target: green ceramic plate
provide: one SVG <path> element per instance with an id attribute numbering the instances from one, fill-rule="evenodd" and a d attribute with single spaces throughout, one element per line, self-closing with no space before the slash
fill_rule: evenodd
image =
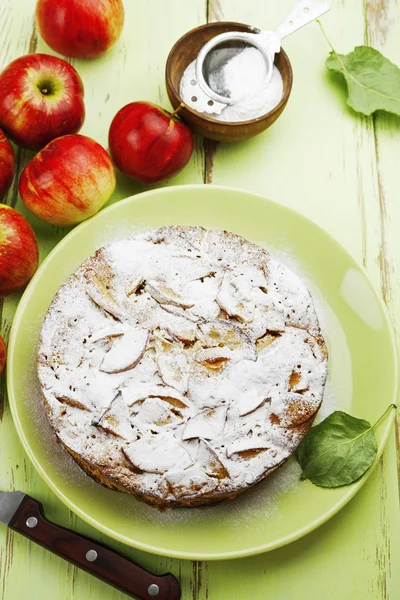
<path id="1" fill-rule="evenodd" d="M 234 231 L 257 243 L 265 245 L 304 276 L 315 298 L 330 353 L 329 378 L 323 410 L 325 414 L 339 408 L 374 422 L 383 411 L 397 396 L 397 359 L 394 338 L 383 303 L 375 291 L 365 272 L 338 242 L 315 224 L 296 212 L 260 196 L 242 191 L 214 186 L 186 186 L 160 189 L 135 196 L 112 206 L 76 228 L 60 242 L 38 271 L 25 292 L 16 312 L 9 345 L 8 388 L 13 417 L 23 445 L 41 476 L 59 498 L 73 511 L 93 526 L 112 537 L 129 545 L 155 553 L 189 559 L 225 559 L 255 554 L 284 545 L 306 534 L 334 515 L 362 487 L 366 477 L 349 486 L 332 490 L 319 488 L 299 480 L 299 468 L 294 458 L 274 474 L 239 498 L 213 507 L 160 511 L 137 501 L 128 495 L 108 490 L 85 476 L 54 439 L 41 406 L 36 376 L 35 357 L 39 332 L 44 315 L 56 291 L 70 273 L 99 246 L 137 231 L 167 224 L 188 224 Z M 393 414 L 377 430 L 380 456 L 393 420 Z"/>

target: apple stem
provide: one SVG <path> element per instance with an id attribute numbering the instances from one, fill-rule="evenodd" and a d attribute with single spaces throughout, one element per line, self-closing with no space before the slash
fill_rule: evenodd
<path id="1" fill-rule="evenodd" d="M 182 108 L 184 105 L 183 101 L 182 103 L 180 103 L 176 109 L 171 113 L 170 118 L 171 119 L 173 119 Z"/>

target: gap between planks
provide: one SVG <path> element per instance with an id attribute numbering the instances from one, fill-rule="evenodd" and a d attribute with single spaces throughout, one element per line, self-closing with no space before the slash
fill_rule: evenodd
<path id="1" fill-rule="evenodd" d="M 375 114 L 370 117 L 372 126 L 375 157 L 380 221 L 379 225 L 380 237 L 378 260 L 380 279 L 380 288 L 383 299 L 389 311 L 394 329 L 397 337 L 397 331 L 394 310 L 395 263 L 390 251 L 389 236 L 389 225 L 388 202 L 385 191 L 380 154 L 378 123 L 379 118 Z M 384 48 L 390 29 L 389 8 L 390 0 L 364 0 L 365 30 L 365 44 L 370 45 L 380 50 Z M 381 513 L 380 518 L 384 545 L 377 549 L 377 561 L 380 567 L 380 576 L 377 582 L 382 598 L 387 598 L 387 583 L 391 576 L 390 571 L 391 567 L 390 556 L 390 537 L 387 529 L 386 500 L 387 490 L 385 484 L 384 470 L 385 466 L 381 456 L 379 467 L 381 471 L 380 485 L 381 503 Z M 397 453 L 397 467 L 398 481 L 400 481 L 400 425 L 398 416 L 396 414 L 395 425 L 395 434 Z"/>
<path id="2" fill-rule="evenodd" d="M 381 171 L 381 164 L 379 148 L 378 117 L 373 114 L 371 118 L 373 131 L 379 201 L 380 227 L 380 246 L 378 258 L 380 277 L 381 294 L 390 313 L 393 326 L 398 339 L 397 324 L 394 317 L 394 299 L 393 288 L 396 269 L 389 249 L 388 236 L 389 219 L 387 201 Z M 365 44 L 375 46 L 379 51 L 385 44 L 391 27 L 390 10 L 390 0 L 364 0 L 365 28 Z M 400 483 L 400 421 L 397 413 L 395 420 L 395 430 L 396 438 L 398 479 Z"/>
<path id="3" fill-rule="evenodd" d="M 213 172 L 214 162 L 219 145 L 219 142 L 204 138 L 204 184 L 211 184 L 213 179 Z M 206 19 L 207 23 L 225 20 L 220 0 L 206 0 Z"/>
<path id="4" fill-rule="evenodd" d="M 191 585 L 193 600 L 209 600 L 209 580 L 208 563 L 205 561 L 198 561 L 193 563 L 192 580 Z M 219 145 L 219 142 L 204 138 L 204 184 L 212 184 L 214 162 Z M 219 0 L 206 0 L 206 22 L 223 21 L 224 17 L 221 5 Z"/>

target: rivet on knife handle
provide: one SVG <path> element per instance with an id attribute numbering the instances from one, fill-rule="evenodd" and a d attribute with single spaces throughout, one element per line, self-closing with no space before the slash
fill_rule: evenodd
<path id="1" fill-rule="evenodd" d="M 127 594 L 139 600 L 150 600 L 154 597 L 158 600 L 179 600 L 181 596 L 180 585 L 176 578 L 171 574 L 160 576 L 153 575 L 119 554 L 87 538 L 52 523 L 45 519 L 41 512 L 41 507 L 39 503 L 29 496 L 25 496 L 9 523 L 9 527 L 25 536 L 61 557 Z"/>

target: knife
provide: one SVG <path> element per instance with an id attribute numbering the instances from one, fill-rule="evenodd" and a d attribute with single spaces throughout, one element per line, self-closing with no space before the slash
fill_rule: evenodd
<path id="1" fill-rule="evenodd" d="M 33 498 L 19 491 L 11 492 L 0 492 L 0 522 L 49 550 L 62 558 L 86 571 L 132 597 L 142 600 L 150 600 L 154 598 L 158 600 L 179 600 L 181 596 L 180 585 L 177 579 L 170 573 L 160 576 L 153 575 L 121 555 L 94 541 L 50 522 L 43 516 L 41 505 Z"/>

